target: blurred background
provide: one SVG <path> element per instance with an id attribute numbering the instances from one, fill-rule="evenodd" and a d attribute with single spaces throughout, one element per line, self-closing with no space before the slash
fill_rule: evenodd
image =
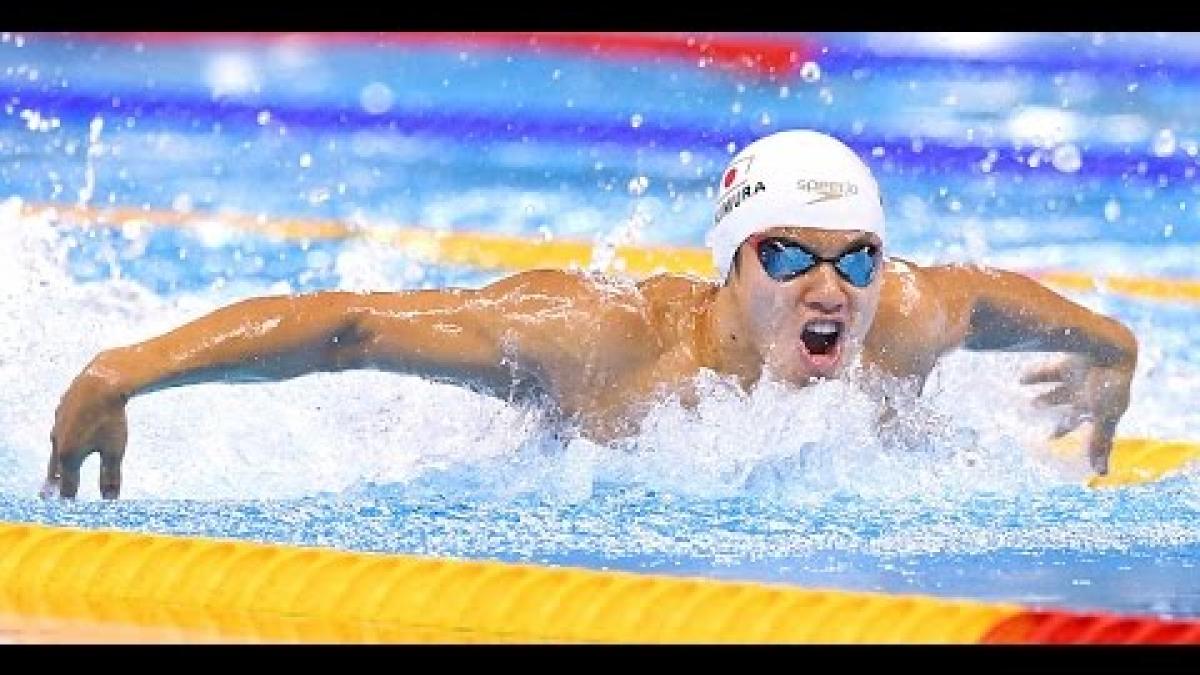
<path id="1" fill-rule="evenodd" d="M 840 136 L 865 156 L 880 177 L 897 253 L 921 258 L 983 258 L 1014 264 L 1185 276 L 1195 271 L 1197 128 L 1195 97 L 1200 75 L 1200 39 L 1190 34 L 514 34 L 5 34 L 0 46 L 4 111 L 0 140 L 0 192 L 29 201 L 184 213 L 334 219 L 349 223 L 692 246 L 702 245 L 716 176 L 735 149 L 774 130 L 807 126 Z M 89 232 L 72 255 L 73 273 L 86 280 L 121 273 L 164 293 L 251 278 L 302 288 L 337 285 L 335 242 L 325 238 L 282 248 L 260 237 L 239 237 L 193 216 L 187 232 Z M 1123 256 L 1130 246 L 1154 248 L 1154 256 Z"/>
<path id="2" fill-rule="evenodd" d="M 208 384 L 133 400 L 123 502 L 97 504 L 95 459 L 84 466 L 83 501 L 65 504 L 37 500 L 57 398 L 96 351 L 156 335 L 223 304 L 252 295 L 336 288 L 382 290 L 483 284 L 514 269 L 424 254 L 397 233 L 498 235 L 526 242 L 583 242 L 583 266 L 610 271 L 612 245 L 702 247 L 720 171 L 738 148 L 772 131 L 806 126 L 840 136 L 865 158 L 881 183 L 892 253 L 919 262 L 981 262 L 1038 274 L 1140 278 L 1140 292 L 1107 284 L 1057 287 L 1073 299 L 1130 324 L 1141 339 L 1141 358 L 1121 436 L 1200 440 L 1200 332 L 1196 331 L 1200 244 L 1196 173 L 1200 155 L 1200 36 L 1194 34 L 1040 33 L 564 33 L 133 33 L 61 34 L 0 32 L 0 382 L 0 519 L 228 536 L 353 548 L 649 570 L 1191 616 L 1200 611 L 1193 565 L 1200 548 L 1200 485 L 1195 470 L 1145 487 L 1103 491 L 1082 488 L 1087 466 L 1049 461 L 1036 445 L 1053 423 L 1029 410 L 1016 377 L 1028 356 L 956 355 L 938 368 L 927 392 L 928 453 L 892 457 L 854 433 L 869 426 L 871 407 L 834 382 L 797 393 L 763 391 L 748 400 L 714 397 L 696 416 L 669 408 L 654 417 L 629 457 L 577 442 L 561 447 L 540 438 L 536 415 L 456 388 L 389 374 L 349 373 L 237 388 Z"/>

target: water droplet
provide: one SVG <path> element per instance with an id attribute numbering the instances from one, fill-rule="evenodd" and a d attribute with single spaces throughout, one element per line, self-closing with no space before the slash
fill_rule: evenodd
<path id="1" fill-rule="evenodd" d="M 1120 218 L 1121 212 L 1121 207 L 1119 202 L 1114 198 L 1110 198 L 1104 206 L 1104 217 L 1110 223 L 1115 222 Z"/>
<path id="2" fill-rule="evenodd" d="M 627 187 L 630 194 L 635 196 L 639 196 L 645 193 L 649 185 L 649 179 L 645 176 L 639 176 L 630 180 Z"/>
<path id="3" fill-rule="evenodd" d="M 686 165 L 690 164 L 692 160 L 692 152 L 685 150 L 679 152 L 679 157 L 681 164 Z"/>
<path id="4" fill-rule="evenodd" d="M 382 114 L 391 108 L 394 98 L 392 91 L 386 84 L 379 82 L 372 82 L 364 87 L 360 93 L 360 104 L 364 111 L 370 114 Z"/>
<path id="5" fill-rule="evenodd" d="M 331 193 L 329 189 L 325 187 L 318 187 L 320 188 L 315 188 L 307 193 L 307 200 L 310 204 L 315 206 L 323 203 L 329 200 L 331 196 Z"/>
<path id="6" fill-rule="evenodd" d="M 1175 135 L 1171 129 L 1161 129 L 1155 136 L 1153 140 L 1152 149 L 1153 154 L 1159 157 L 1166 157 L 1174 154 L 1177 146 Z"/>
<path id="7" fill-rule="evenodd" d="M 630 126 L 634 128 L 639 128 L 643 123 L 643 117 L 640 113 L 636 113 L 631 116 L 630 121 Z"/>
<path id="8" fill-rule="evenodd" d="M 994 167 L 994 165 L 998 158 L 999 154 L 995 149 L 989 149 L 985 157 L 980 164 L 980 168 L 983 173 L 990 173 Z"/>
<path id="9" fill-rule="evenodd" d="M 266 110 L 258 112 L 257 119 L 257 123 L 261 126 L 265 126 L 270 122 L 271 116 L 270 112 Z"/>
<path id="10" fill-rule="evenodd" d="M 811 83 L 820 80 L 822 76 L 822 73 L 820 67 L 816 62 L 808 61 L 801 66 L 800 75 L 803 81 Z"/>
<path id="11" fill-rule="evenodd" d="M 1070 143 L 1066 143 L 1058 146 L 1054 149 L 1051 162 L 1055 168 L 1064 173 L 1073 173 L 1080 170 L 1082 163 L 1081 152 L 1077 146 Z"/>
<path id="12" fill-rule="evenodd" d="M 313 163 L 313 159 L 310 153 L 303 153 L 299 159 L 299 166 L 306 169 L 311 167 Z"/>

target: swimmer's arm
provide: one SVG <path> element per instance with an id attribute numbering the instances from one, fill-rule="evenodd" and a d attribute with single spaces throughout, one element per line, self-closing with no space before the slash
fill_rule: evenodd
<path id="1" fill-rule="evenodd" d="M 356 369 L 378 369 L 430 377 L 502 392 L 513 386 L 515 377 L 531 369 L 537 358 L 528 348 L 537 341 L 523 339 L 520 310 L 501 288 L 374 293 L 324 292 L 311 295 L 256 298 L 233 304 L 143 343 L 103 352 L 88 368 L 116 383 L 124 398 L 184 385 L 209 382 L 250 382 L 283 380 L 315 372 L 329 372 Z"/>
<path id="2" fill-rule="evenodd" d="M 1094 471 L 1102 475 L 1106 473 L 1119 421 L 1129 406 L 1131 385 L 1137 359 L 1138 343 L 1132 332 L 1120 322 L 1091 311 L 1063 297 L 1031 279 L 1011 272 L 956 266 L 930 271 L 938 288 L 949 325 L 947 349 L 959 346 L 975 350 L 1067 352 L 1070 357 L 1025 373 L 1021 381 L 1026 384 L 1053 383 L 1057 386 L 1035 398 L 1035 404 L 1067 407 L 1053 435 L 1062 436 L 1087 422 L 1091 427 L 1085 446 Z"/>
<path id="3" fill-rule="evenodd" d="M 961 347 L 972 350 L 1064 352 L 1085 355 L 1098 365 L 1132 367 L 1136 361 L 1138 346 L 1134 333 L 1120 322 L 1092 311 L 1056 293 L 1033 279 L 1016 273 L 976 266 L 956 265 L 924 269 L 922 273 L 932 280 L 944 310 L 943 351 Z"/>
<path id="4" fill-rule="evenodd" d="M 555 273 L 528 273 L 508 278 L 482 289 L 360 294 L 333 291 L 302 296 L 254 298 L 225 307 L 145 342 L 100 353 L 70 385 L 56 409 L 44 495 L 76 496 L 80 467 L 89 453 L 101 453 L 100 487 L 104 498 L 117 498 L 128 429 L 124 406 L 132 396 L 193 383 L 280 380 L 315 372 L 373 368 L 430 376 L 480 388 L 494 395 L 509 396 L 535 388 L 544 369 L 567 369 L 585 349 L 580 345 L 597 344 L 570 329 L 578 328 L 592 335 L 604 334 L 574 314 L 578 299 Z"/>

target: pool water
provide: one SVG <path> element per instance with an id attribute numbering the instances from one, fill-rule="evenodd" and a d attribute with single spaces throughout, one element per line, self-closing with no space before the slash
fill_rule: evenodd
<path id="1" fill-rule="evenodd" d="M 502 272 L 420 263 L 399 249 L 362 240 L 274 239 L 221 226 L 221 213 L 292 218 L 651 245 L 701 246 L 710 214 L 713 186 L 731 151 L 769 130 L 807 125 L 844 135 L 878 172 L 895 253 L 919 262 L 974 261 L 1021 270 L 1052 269 L 1176 278 L 1199 276 L 1200 236 L 1196 180 L 1200 75 L 1186 36 L 1026 36 L 982 59 L 855 34 L 807 36 L 825 49 L 792 73 L 764 75 L 664 57 L 634 62 L 525 49 L 428 44 L 144 43 L 76 36 L 0 35 L 0 246 L 6 261 L 0 278 L 0 460 L 0 520 L 240 538 L 361 550 L 531 562 L 977 599 L 1181 617 L 1200 617 L 1200 474 L 1194 468 L 1149 485 L 1099 490 L 1083 487 L 1087 466 L 1044 450 L 1053 414 L 1033 409 L 1014 373 L 1041 361 L 1039 355 L 956 353 L 939 365 L 921 402 L 914 444 L 888 448 L 869 432 L 876 405 L 844 383 L 828 382 L 799 392 L 765 385 L 745 396 L 714 380 L 694 412 L 664 401 L 631 444 L 617 449 L 547 437 L 538 412 L 414 377 L 374 372 L 311 375 L 287 382 L 168 390 L 132 401 L 122 501 L 98 501 L 96 459 L 85 465 L 79 502 L 38 500 L 57 397 L 97 350 L 150 337 L 247 295 L 341 288 L 378 290 L 482 285 Z M 1200 440 L 1198 306 L 1091 292 L 1070 297 L 1128 323 L 1140 335 L 1141 357 L 1121 435 Z M 22 207 L 56 204 L 193 214 L 193 226 L 81 228 Z"/>

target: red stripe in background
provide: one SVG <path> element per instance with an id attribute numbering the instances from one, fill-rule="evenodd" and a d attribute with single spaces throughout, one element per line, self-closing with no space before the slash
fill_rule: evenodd
<path id="1" fill-rule="evenodd" d="M 435 45 L 493 48 L 519 48 L 537 52 L 545 50 L 589 55 L 610 59 L 639 59 L 659 57 L 693 60 L 707 59 L 715 66 L 742 69 L 760 74 L 787 74 L 816 55 L 817 46 L 804 37 L 749 36 L 717 33 L 693 33 L 497 32 L 450 33 L 445 32 L 313 33 L 117 32 L 102 33 L 91 32 L 78 34 L 89 39 L 154 44 L 238 43 L 286 42 L 295 44 L 412 45 Z"/>
<path id="2" fill-rule="evenodd" d="M 1200 621 L 1167 621 L 1150 618 L 1093 614 L 1076 614 L 1048 611 L 1026 611 L 999 622 L 980 641 L 984 643 L 1004 644 L 1200 644 Z"/>

